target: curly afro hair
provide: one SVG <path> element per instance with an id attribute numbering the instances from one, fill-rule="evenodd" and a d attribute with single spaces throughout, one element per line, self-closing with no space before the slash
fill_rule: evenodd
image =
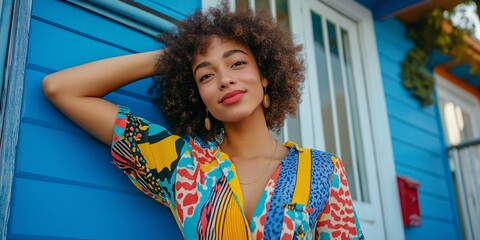
<path id="1" fill-rule="evenodd" d="M 267 12 L 254 14 L 251 10 L 240 10 L 236 12 L 229 11 L 229 5 L 224 3 L 216 8 L 211 8 L 205 12 L 198 10 L 192 15 L 176 24 L 176 32 L 166 32 L 157 36 L 157 41 L 164 44 L 165 48 L 156 65 L 157 75 L 149 91 L 155 106 L 160 109 L 174 134 L 196 136 L 200 137 L 205 141 L 214 140 L 223 133 L 223 123 L 211 117 L 211 130 L 207 131 L 204 126 L 204 121 L 206 114 L 206 107 L 201 98 L 194 79 L 192 69 L 192 61 L 195 54 L 205 52 L 209 45 L 213 35 L 225 40 L 232 40 L 249 48 L 254 55 L 261 75 L 268 80 L 267 91 L 271 100 L 271 106 L 265 110 L 267 126 L 271 130 L 278 130 L 283 124 L 287 114 L 295 116 L 300 102 L 304 76 L 304 62 L 299 56 L 302 46 L 294 44 L 289 33 L 278 26 Z"/>

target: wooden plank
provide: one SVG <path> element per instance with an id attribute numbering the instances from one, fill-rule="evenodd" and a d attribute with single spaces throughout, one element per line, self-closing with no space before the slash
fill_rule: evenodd
<path id="1" fill-rule="evenodd" d="M 456 220 L 456 216 L 452 212 L 452 206 L 453 202 L 452 199 L 442 199 L 435 197 L 429 196 L 425 194 L 420 194 L 419 199 L 421 215 L 422 219 L 427 218 L 442 220 L 452 221 Z"/>
<path id="2" fill-rule="evenodd" d="M 380 52 L 379 56 L 380 64 L 382 68 L 382 75 L 387 76 L 391 78 L 396 80 L 400 80 L 401 78 L 401 74 L 402 70 L 401 65 L 401 61 L 397 61 L 385 52 Z"/>
<path id="3" fill-rule="evenodd" d="M 402 164 L 418 171 L 422 171 L 444 177 L 446 173 L 441 153 L 432 153 L 421 149 L 416 147 L 394 139 L 392 142 L 393 146 L 394 156 L 395 162 L 398 164 Z"/>
<path id="4" fill-rule="evenodd" d="M 456 227 L 454 223 L 435 219 L 422 218 L 422 222 L 420 227 L 409 227 L 405 228 L 405 239 L 411 240 L 422 239 L 460 239 Z"/>
<path id="5" fill-rule="evenodd" d="M 69 67 L 75 66 L 79 64 L 93 61 L 111 56 L 117 56 L 131 53 L 131 52 L 99 41 L 73 32 L 68 31 L 40 21 L 32 19 L 31 24 L 30 36 L 29 53 L 28 60 L 30 64 L 34 64 L 48 68 L 54 71 L 57 71 Z"/>
<path id="6" fill-rule="evenodd" d="M 20 132 L 17 162 L 16 167 L 16 176 L 20 177 L 78 185 L 88 186 L 93 188 L 104 189 L 127 192 L 131 194 L 142 194 L 132 187 L 127 177 L 112 164 L 112 159 L 109 146 L 95 140 L 88 135 L 79 135 L 64 131 L 47 128 L 34 124 L 24 123 Z M 46 136 L 53 140 L 47 141 L 41 140 Z"/>
<path id="7" fill-rule="evenodd" d="M 32 20 L 32 28 L 30 32 L 30 42 L 28 60 L 29 68 L 39 68 L 44 72 L 48 73 L 85 63 L 109 57 L 124 55 L 132 53 L 123 49 L 71 32 L 70 32 L 36 20 Z M 123 89 L 140 96 L 145 96 L 148 89 L 153 82 L 149 81 L 140 81 L 132 84 Z M 153 44 L 151 49 L 154 49 Z M 67 42 L 70 44 L 65 44 Z"/>
<path id="8" fill-rule="evenodd" d="M 384 54 L 389 57 L 396 62 L 399 63 L 403 62 L 406 53 L 408 52 L 409 48 L 406 48 L 399 43 L 395 44 L 395 42 L 383 41 L 380 38 L 377 44 L 380 54 Z"/>
<path id="9" fill-rule="evenodd" d="M 33 239 L 44 237 L 78 239 L 150 239 L 162 236 L 166 233 L 169 239 L 178 239 L 182 238 L 175 221 L 171 215 L 169 209 L 146 196 L 125 194 L 117 192 L 107 191 L 69 184 L 42 181 L 15 177 L 13 196 L 15 200 L 12 205 L 11 217 L 9 226 L 8 239 L 24 236 L 29 236 Z"/>
<path id="10" fill-rule="evenodd" d="M 389 120 L 392 138 L 399 140 L 410 145 L 430 152 L 434 154 L 440 153 L 446 150 L 442 146 L 443 139 L 439 139 L 438 137 L 428 133 L 416 127 L 411 125 L 400 119 L 394 117 L 390 117 Z M 429 123 L 432 124 L 438 124 L 434 121 Z"/>
<path id="11" fill-rule="evenodd" d="M 139 52 L 146 51 L 158 47 L 153 38 L 143 33 L 131 28 L 126 27 L 113 21 L 96 14 L 63 1 L 34 1 L 32 13 L 34 19 L 46 22 L 69 31 L 95 39 L 101 40 L 130 50 L 134 52 Z M 75 46 L 74 42 L 64 42 L 63 45 L 71 45 Z M 47 35 L 46 37 L 55 38 L 57 35 Z M 74 18 L 70 16 L 75 16 Z"/>
<path id="12" fill-rule="evenodd" d="M 438 123 L 437 118 L 439 116 L 434 116 L 427 114 L 419 108 L 412 108 L 400 101 L 394 98 L 387 98 L 387 109 L 389 109 L 389 115 L 395 117 L 404 121 L 414 127 L 420 128 L 425 131 L 438 138 L 441 138 L 439 131 Z"/>
<path id="13" fill-rule="evenodd" d="M 413 42 L 406 37 L 406 29 L 404 25 L 400 22 L 394 18 L 390 18 L 385 20 L 380 21 L 375 19 L 374 25 L 377 41 L 382 41 L 391 42 L 397 45 L 401 48 L 406 51 L 414 46 Z M 379 48 L 380 52 L 382 50 Z"/>
<path id="14" fill-rule="evenodd" d="M 192 0 L 181 3 L 183 4 L 177 4 L 179 3 L 174 1 L 154 0 L 136 0 L 136 2 L 150 8 L 162 13 L 166 14 L 176 19 L 180 20 L 184 18 L 188 15 L 192 13 L 198 8 L 200 8 L 201 4 L 201 0 Z"/>
<path id="15" fill-rule="evenodd" d="M 435 8 L 441 8 L 439 9 L 449 10 L 462 2 L 459 0 L 430 0 L 428 1 L 424 1 L 423 4 L 407 9 L 396 14 L 397 18 L 406 24 L 414 24 L 418 22 L 421 18 L 430 12 Z"/>
<path id="16" fill-rule="evenodd" d="M 393 0 L 382 0 L 384 1 L 379 1 L 375 7 L 375 11 L 373 12 L 376 18 L 386 18 L 397 15 L 403 12 L 408 11 L 429 2 L 431 0 L 405 0 L 401 1 Z"/>

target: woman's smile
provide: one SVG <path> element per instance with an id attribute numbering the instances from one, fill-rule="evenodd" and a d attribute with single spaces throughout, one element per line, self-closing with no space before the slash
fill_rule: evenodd
<path id="1" fill-rule="evenodd" d="M 245 93 L 245 91 L 241 90 L 236 90 L 229 92 L 223 96 L 219 103 L 221 103 L 225 105 L 231 105 L 236 103 L 241 100 Z"/>

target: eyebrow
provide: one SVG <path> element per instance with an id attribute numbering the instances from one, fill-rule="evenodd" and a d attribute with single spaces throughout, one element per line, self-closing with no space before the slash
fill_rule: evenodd
<path id="1" fill-rule="evenodd" d="M 229 57 L 236 53 L 242 53 L 246 55 L 249 55 L 246 52 L 239 49 L 233 49 L 228 51 L 227 51 L 223 53 L 222 58 L 224 58 L 224 59 Z M 207 61 L 203 61 L 194 68 L 193 74 L 195 75 L 196 71 L 201 68 L 209 66 L 211 66 L 211 63 Z"/>

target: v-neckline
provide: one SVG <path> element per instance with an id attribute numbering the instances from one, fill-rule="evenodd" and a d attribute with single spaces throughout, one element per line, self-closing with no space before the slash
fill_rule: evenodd
<path id="1" fill-rule="evenodd" d="M 260 214 L 257 213 L 260 207 L 264 207 L 264 202 L 266 198 L 263 198 L 271 181 L 277 182 L 283 162 L 292 154 L 292 150 L 297 144 L 291 144 L 288 142 L 282 145 L 290 149 L 288 153 L 277 166 L 275 170 L 267 182 L 267 183 L 263 189 L 259 199 L 255 205 L 253 213 L 251 219 L 247 219 L 246 214 L 244 208 L 244 201 L 243 192 L 241 188 L 237 172 L 234 163 L 229 155 L 221 150 L 219 147 L 215 148 L 214 155 L 217 159 L 219 161 L 219 165 L 229 184 L 232 190 L 246 222 L 250 228 L 254 222 L 255 217 L 261 216 L 262 211 L 259 212 Z"/>

